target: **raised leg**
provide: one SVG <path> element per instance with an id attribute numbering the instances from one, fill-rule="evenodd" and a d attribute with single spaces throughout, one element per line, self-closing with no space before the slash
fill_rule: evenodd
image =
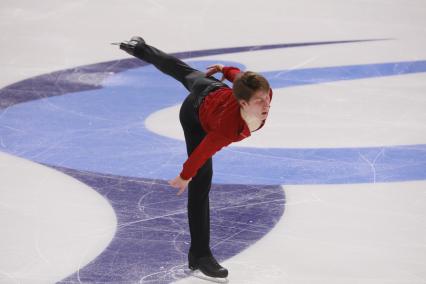
<path id="1" fill-rule="evenodd" d="M 215 88 L 227 85 L 212 77 L 206 77 L 205 73 L 193 68 L 181 60 L 174 56 L 168 54 L 154 47 L 149 45 L 140 37 L 134 37 L 128 42 L 124 42 L 120 44 L 120 48 L 132 55 L 146 62 L 153 64 L 157 69 L 181 82 L 189 92 L 197 95 L 202 93 L 207 87 Z"/>

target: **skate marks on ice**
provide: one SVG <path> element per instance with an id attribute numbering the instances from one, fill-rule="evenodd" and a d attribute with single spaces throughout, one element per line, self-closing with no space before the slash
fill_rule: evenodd
<path id="1" fill-rule="evenodd" d="M 187 92 L 174 81 L 162 75 L 150 65 L 138 69 L 128 61 L 126 65 L 120 61 L 115 74 L 112 70 L 116 67 L 99 64 L 100 71 L 92 67 L 76 69 L 74 74 L 53 75 L 29 79 L 0 90 L 1 101 L 7 102 L 5 110 L 0 111 L 2 121 L 0 150 L 27 159 L 49 165 L 124 176 L 131 176 L 163 180 L 176 173 L 176 165 L 187 159 L 183 141 L 169 138 L 151 131 L 145 124 L 148 117 L 159 110 L 178 104 Z M 374 182 L 383 182 L 425 179 L 426 173 L 422 167 L 425 163 L 424 144 L 369 147 L 319 148 L 267 148 L 251 147 L 227 148 L 217 154 L 214 181 L 222 183 L 261 184 L 366 183 L 372 180 L 370 159 L 375 162 Z M 302 85 L 310 85 L 328 82 L 426 72 L 426 61 L 314 68 L 282 72 L 286 70 L 264 72 L 274 89 Z M 202 69 L 212 63 L 211 61 L 190 62 L 196 67 Z M 249 167 L 258 174 L 248 180 L 246 173 Z M 35 101 L 19 104 L 24 98 Z M 229 164 L 233 164 L 232 177 L 229 173 Z M 267 159 L 269 163 L 257 163 L 261 159 Z M 281 101 L 277 90 L 276 103 Z M 285 139 L 266 139 L 266 141 L 277 141 Z M 404 167 L 403 173 L 399 170 L 402 163 Z M 393 133 L 389 127 L 385 132 Z M 57 85 L 51 85 L 56 78 Z"/>
<path id="2" fill-rule="evenodd" d="M 103 80 L 115 74 L 148 65 L 148 64 L 138 59 L 132 58 L 123 59 L 85 65 L 44 74 L 17 82 L 0 89 L 0 110 L 16 104 L 49 97 L 64 95 L 70 93 L 94 90 L 102 88 L 102 84 Z M 205 56 L 235 53 L 251 51 L 301 47 L 323 45 L 348 44 L 362 42 L 382 41 L 387 39 L 357 39 L 359 40 L 308 42 L 249 46 L 245 46 L 226 48 L 185 51 L 170 54 L 181 59 L 187 59 Z"/>
<path id="3" fill-rule="evenodd" d="M 173 284 L 182 284 L 215 283 L 283 283 L 290 278 L 289 277 L 288 273 L 281 263 L 276 261 L 270 261 L 276 257 L 274 249 L 262 240 L 253 245 L 256 247 L 265 248 L 267 252 L 267 256 L 263 255 L 258 249 L 256 253 L 260 254 L 260 258 L 251 254 L 251 248 L 221 263 L 225 267 L 229 270 L 229 274 L 227 278 L 221 279 L 208 277 L 204 275 L 199 271 L 192 271 L 186 266 L 182 266 L 175 270 L 176 272 L 176 276 L 180 275 L 180 277 L 176 277 L 177 281 Z M 269 258 L 269 262 L 265 260 L 264 257 Z M 188 277 L 181 277 L 183 273 Z M 244 254 L 244 258 L 240 256 Z M 207 281 L 199 281 L 201 279 Z M 268 238 L 269 234 L 265 237 Z M 273 229 L 275 232 L 276 228 Z"/>
<path id="4" fill-rule="evenodd" d="M 177 263 L 185 263 L 188 240 L 188 236 L 185 230 L 185 210 L 182 200 L 176 199 L 173 191 L 166 187 L 166 182 L 161 180 L 123 177 L 102 174 L 75 171 L 77 178 L 87 183 L 103 194 L 105 198 L 109 200 L 121 217 L 116 237 L 104 253 L 83 269 L 63 283 L 78 283 L 82 280 L 89 281 L 119 282 L 122 275 L 129 275 L 129 279 L 139 279 L 149 275 L 155 275 L 158 280 L 174 279 L 170 275 L 170 267 L 175 267 Z M 100 70 L 83 67 L 76 69 L 70 73 L 63 72 L 55 75 L 50 74 L 45 77 L 46 81 L 55 82 L 47 86 L 53 87 L 46 92 L 41 90 L 43 83 L 32 78 L 24 88 L 18 84 L 1 91 L 2 105 L 10 115 L 13 110 L 8 107 L 19 102 L 53 96 L 58 96 L 77 91 L 98 89 L 102 88 L 102 81 L 114 73 L 112 63 L 103 63 Z M 271 228 L 262 226 L 262 222 L 256 223 L 250 227 L 243 229 L 238 226 L 250 224 L 250 220 L 239 220 L 239 216 L 247 217 L 246 212 L 240 213 L 240 208 L 255 207 L 256 202 L 263 202 L 261 193 L 252 189 L 261 188 L 256 186 L 243 186 L 250 193 L 233 196 L 230 200 L 235 199 L 233 204 L 226 204 L 228 196 L 224 194 L 219 207 L 213 208 L 218 214 L 214 226 L 228 228 L 223 240 L 218 237 L 214 240 L 219 254 L 225 260 L 229 249 L 223 247 L 230 244 L 232 253 L 240 251 L 263 236 Z M 86 157 L 65 149 L 73 156 L 64 156 L 62 151 L 56 157 L 54 151 L 64 146 L 52 137 L 30 145 L 43 146 L 31 153 L 29 159 L 44 158 L 38 162 L 67 166 L 66 162 L 73 161 L 72 157 Z M 107 158 L 105 163 L 94 161 L 91 156 L 83 164 L 86 169 L 92 165 L 105 165 L 115 169 L 128 169 L 137 168 L 140 173 L 151 172 L 154 167 L 150 164 L 150 169 L 143 170 L 126 161 L 124 165 L 117 167 L 110 163 L 121 160 L 115 154 Z M 4 147 L 4 151 L 17 151 L 12 154 L 24 154 L 28 153 L 29 148 L 15 149 Z M 284 197 L 277 197 L 265 202 L 276 202 L 284 207 Z M 80 131 L 71 131 L 71 138 L 75 134 L 83 134 L 83 139 L 87 141 L 87 133 Z M 67 120 L 67 124 L 60 125 L 61 130 L 68 129 L 73 125 Z M 272 219 L 275 223 L 283 213 L 275 212 Z M 107 128 L 109 134 L 117 135 L 116 128 Z M 130 60 L 126 62 L 135 68 L 141 66 Z M 175 170 L 175 164 L 168 160 L 161 165 L 168 164 Z M 114 120 L 116 117 L 107 117 L 109 119 L 123 125 L 123 120 Z M 57 143 L 46 148 L 44 143 L 51 141 Z M 84 112 L 74 112 L 79 118 L 84 118 Z M 225 221 L 228 215 L 236 214 L 236 218 Z M 139 160 L 141 158 L 133 153 L 142 153 L 137 151 L 128 151 Z M 252 196 L 256 196 L 252 201 L 240 196 Z M 299 179 L 304 176 L 299 173 L 291 175 Z M 138 132 L 129 133 L 129 128 L 125 127 L 125 131 L 131 136 Z M 217 194 L 227 193 L 226 190 L 217 190 Z M 100 149 L 99 143 L 88 142 Z M 23 139 L 19 137 L 19 141 L 30 141 L 33 139 Z M 16 133 L 11 133 L 10 138 L 17 137 Z M 229 185 L 230 191 L 234 191 L 233 185 Z M 166 251 L 165 255 L 158 256 L 162 251 Z M 154 256 L 156 261 L 152 261 L 152 254 L 158 254 Z M 127 71 L 127 67 L 122 66 L 122 71 Z M 129 123 L 125 121 L 126 126 L 135 126 Z M 87 131 L 93 132 L 92 128 L 88 126 Z M 157 140 L 163 145 L 167 145 L 164 141 Z M 302 164 L 303 174 L 307 169 Z M 129 254 L 129 258 L 123 257 L 125 253 Z M 93 117 L 96 121 L 103 117 Z M 275 210 L 273 205 L 267 210 Z M 14 97 L 20 100 L 7 100 Z M 26 120 L 24 125 L 29 125 L 26 116 Z M 64 170 L 68 175 L 72 171 Z M 49 105 L 57 108 L 58 104 Z M 3 111 L 4 119 L 8 116 Z M 9 140 L 9 145 L 16 145 Z M 236 210 L 230 214 L 232 207 Z M 128 149 L 123 146 L 118 149 Z M 96 157 L 106 157 L 101 154 Z M 253 212 L 256 218 L 257 210 Z M 63 133 L 59 131 L 50 133 Z M 158 207 L 163 204 L 165 208 Z M 253 208 L 248 208 L 251 213 Z M 279 194 L 280 189 L 275 192 Z M 105 129 L 101 129 L 103 134 Z M 249 236 L 249 240 L 244 239 Z"/>
<path id="5" fill-rule="evenodd" d="M 74 274 L 57 283 L 134 283 L 140 281 L 169 283 L 189 276 L 181 271 L 187 266 L 187 253 L 190 239 L 186 214 L 186 197 L 178 198 L 175 190 L 168 185 L 166 181 L 108 175 L 61 168 L 56 168 L 88 185 L 101 194 L 113 207 L 117 217 L 117 231 L 109 246 L 97 258 Z M 210 193 L 211 219 L 211 248 L 219 263 L 238 254 L 265 236 L 280 219 L 284 212 L 285 196 L 281 186 L 249 185 L 226 185 L 214 184 Z"/>

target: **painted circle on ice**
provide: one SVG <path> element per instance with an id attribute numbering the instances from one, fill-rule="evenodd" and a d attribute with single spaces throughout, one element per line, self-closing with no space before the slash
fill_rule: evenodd
<path id="1" fill-rule="evenodd" d="M 145 119 L 154 112 L 180 103 L 187 92 L 176 82 L 136 59 L 129 59 L 89 65 L 35 77 L 16 83 L 0 90 L 0 150 L 48 165 L 66 173 L 89 185 L 109 200 L 118 218 L 117 233 L 110 245 L 101 255 L 77 273 L 62 282 L 134 282 L 142 279 L 169 282 L 182 276 L 176 269 L 185 266 L 189 238 L 185 215 L 185 205 L 171 191 L 164 180 L 175 176 L 186 157 L 184 142 L 156 134 L 146 128 Z M 426 144 L 361 148 L 327 148 L 307 149 L 238 147 L 238 151 L 226 148 L 215 156 L 215 178 L 211 197 L 215 206 L 211 208 L 213 233 L 211 244 L 216 256 L 221 260 L 231 257 L 248 247 L 270 231 L 284 212 L 285 196 L 280 184 L 314 184 L 417 180 L 425 180 Z M 426 61 L 412 61 L 362 65 L 271 71 L 264 73 L 275 89 L 318 83 L 426 72 Z M 253 46 L 179 53 L 175 55 L 181 58 L 188 58 L 254 50 L 330 44 L 345 44 L 358 41 L 338 41 L 265 46 Z M 198 61 L 190 64 L 201 69 L 214 62 Z M 245 68 L 238 62 L 223 62 L 230 64 Z"/>
<path id="2" fill-rule="evenodd" d="M 7 107 L 0 115 L 2 121 L 0 150 L 48 165 L 93 172 L 133 177 L 160 179 L 169 179 L 177 174 L 186 158 L 184 142 L 155 134 L 145 126 L 145 119 L 155 111 L 181 103 L 187 92 L 179 83 L 161 73 L 152 66 L 148 66 L 136 60 L 117 61 L 76 68 L 23 81 L 2 90 L 2 100 Z M 426 175 L 424 168 L 426 157 L 424 144 L 369 147 L 326 148 L 268 148 L 238 147 L 238 151 L 227 147 L 215 155 L 215 169 L 214 182 L 223 183 L 258 184 L 290 184 L 359 183 L 416 180 L 423 180 Z M 296 86 L 338 81 L 426 72 L 426 60 L 388 63 L 273 71 L 263 73 L 269 80 L 274 90 Z M 224 50 L 189 53 L 192 57 L 230 52 Z M 214 62 L 199 61 L 190 63 L 196 68 L 203 69 Z M 39 99 L 13 105 L 13 100 L 38 96 Z M 231 52 L 245 51 L 250 48 L 238 48 Z M 221 62 L 227 64 L 245 67 L 234 62 Z M 276 46 L 266 46 L 261 48 L 276 48 Z M 326 44 L 347 43 L 343 42 L 332 42 Z M 232 166 L 232 174 L 228 169 Z"/>

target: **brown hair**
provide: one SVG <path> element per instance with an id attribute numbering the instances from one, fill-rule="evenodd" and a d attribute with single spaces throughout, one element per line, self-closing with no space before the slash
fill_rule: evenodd
<path id="1" fill-rule="evenodd" d="M 262 91 L 269 92 L 270 87 L 269 83 L 266 78 L 259 74 L 255 72 L 249 71 L 245 71 L 247 72 L 242 72 L 238 74 L 233 83 L 233 93 L 237 100 L 243 100 L 248 102 L 255 92 L 260 90 Z"/>

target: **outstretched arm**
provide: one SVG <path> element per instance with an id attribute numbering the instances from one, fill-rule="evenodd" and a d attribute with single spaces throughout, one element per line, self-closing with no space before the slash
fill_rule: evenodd
<path id="1" fill-rule="evenodd" d="M 218 151 L 224 147 L 232 143 L 231 140 L 215 132 L 211 132 L 206 135 L 202 141 L 191 154 L 183 165 L 183 168 L 180 175 L 169 181 L 169 184 L 173 187 L 179 189 L 177 195 L 181 195 L 185 190 L 188 184 L 191 180 L 193 176 L 195 176 L 199 168 L 211 157 Z"/>

